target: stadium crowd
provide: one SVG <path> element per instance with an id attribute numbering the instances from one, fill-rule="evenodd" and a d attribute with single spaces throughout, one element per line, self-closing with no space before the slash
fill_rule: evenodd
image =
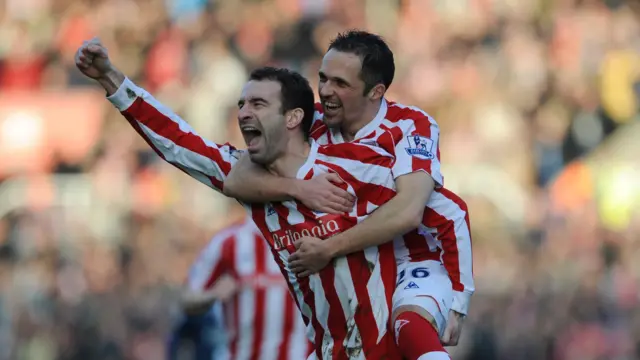
<path id="1" fill-rule="evenodd" d="M 102 39 L 118 67 L 183 116 L 205 137 L 241 145 L 235 119 L 237 96 L 251 68 L 266 64 L 290 67 L 305 74 L 316 85 L 318 64 L 330 38 L 345 28 L 365 28 L 385 36 L 395 53 L 397 71 L 388 97 L 426 109 L 440 123 L 443 172 L 447 186 L 465 198 L 471 210 L 477 288 L 460 345 L 450 350 L 454 359 L 579 360 L 640 359 L 640 261 L 640 172 L 637 116 L 640 89 L 640 15 L 631 2 L 608 0 L 432 0 L 168 0 L 0 0 L 0 287 L 0 359 L 163 359 L 169 328 L 177 313 L 176 299 L 190 263 L 214 232 L 238 218 L 237 206 L 161 162 L 104 100 L 104 95 L 78 73 L 72 58 L 81 41 L 96 35 Z"/>

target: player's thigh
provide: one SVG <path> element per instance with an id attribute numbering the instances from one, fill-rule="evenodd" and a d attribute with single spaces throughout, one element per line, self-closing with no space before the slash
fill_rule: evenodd
<path id="1" fill-rule="evenodd" d="M 438 331 L 441 335 L 444 330 L 453 298 L 453 294 L 451 282 L 445 268 L 440 262 L 429 260 L 430 261 L 412 262 L 406 262 L 398 265 L 398 278 L 392 301 L 394 317 L 404 309 L 412 309 L 419 308 L 419 312 L 425 312 L 431 315 L 436 324 Z"/>

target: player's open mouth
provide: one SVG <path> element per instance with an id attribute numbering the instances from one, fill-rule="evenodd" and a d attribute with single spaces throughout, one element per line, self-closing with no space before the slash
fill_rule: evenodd
<path id="1" fill-rule="evenodd" d="M 322 103 L 325 114 L 327 114 L 331 115 L 337 113 L 340 108 L 341 108 L 341 104 L 334 102 L 326 101 Z"/>
<path id="2" fill-rule="evenodd" d="M 259 129 L 252 125 L 246 125 L 241 127 L 241 131 L 248 149 L 249 151 L 256 150 L 256 148 L 259 144 L 261 137 L 262 133 Z"/>

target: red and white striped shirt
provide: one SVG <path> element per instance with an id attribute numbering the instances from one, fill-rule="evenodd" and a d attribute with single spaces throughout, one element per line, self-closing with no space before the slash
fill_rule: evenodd
<path id="1" fill-rule="evenodd" d="M 432 177 L 437 185 L 426 205 L 422 225 L 417 229 L 393 240 L 397 261 L 410 261 L 437 260 L 442 261 L 451 279 L 454 292 L 454 300 L 451 308 L 466 315 L 471 295 L 475 292 L 474 284 L 470 226 L 467 205 L 460 197 L 443 187 L 444 181 L 440 168 L 439 128 L 435 120 L 425 112 L 417 108 L 383 100 L 378 113 L 374 119 L 356 133 L 353 142 L 380 147 L 395 158 L 392 169 L 394 179 L 411 172 L 424 171 Z M 321 104 L 317 104 L 310 136 L 322 145 L 333 144 L 341 144 L 345 142 L 339 129 L 329 129 L 322 121 L 323 116 Z"/>
<path id="2" fill-rule="evenodd" d="M 316 356 L 320 359 L 400 359 L 392 334 L 388 330 L 391 300 L 396 280 L 396 267 L 392 242 L 333 260 L 334 264 L 306 278 L 299 279 L 289 269 L 288 256 L 295 251 L 293 240 L 307 234 L 323 239 L 354 226 L 379 206 L 393 197 L 395 192 L 387 186 L 394 184 L 391 169 L 393 158 L 377 147 L 349 143 L 336 146 L 320 148 L 313 142 L 307 162 L 299 169 L 298 178 L 305 179 L 330 171 L 338 173 L 346 182 L 345 187 L 359 200 L 350 214 L 334 215 L 316 213 L 295 201 L 260 204 L 244 204 L 255 223 L 266 238 L 275 260 L 288 283 L 291 292 L 307 326 L 307 336 L 314 343 Z M 213 189 L 222 191 L 224 180 L 241 154 L 229 144 L 220 145 L 203 139 L 183 120 L 145 91 L 126 79 L 117 92 L 108 98 L 136 130 L 162 158 Z"/>
<path id="3" fill-rule="evenodd" d="M 283 280 L 278 266 L 274 261 L 268 246 L 260 232 L 248 218 L 244 223 L 227 228 L 215 235 L 193 265 L 187 284 L 191 290 L 202 291 L 209 289 L 224 275 L 232 276 L 238 283 L 241 288 L 235 296 L 222 304 L 225 322 L 226 347 L 216 359 L 245 360 L 304 360 L 312 351 L 312 347 L 305 334 L 305 325 L 292 297 L 288 293 L 287 283 Z"/>

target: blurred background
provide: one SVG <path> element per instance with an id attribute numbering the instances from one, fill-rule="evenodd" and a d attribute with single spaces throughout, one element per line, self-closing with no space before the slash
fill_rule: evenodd
<path id="1" fill-rule="evenodd" d="M 75 70 L 72 56 L 82 41 L 99 35 L 119 68 L 181 114 L 206 138 L 242 145 L 235 121 L 235 101 L 250 69 L 266 64 L 290 67 L 303 73 L 316 85 L 319 62 L 331 38 L 339 31 L 359 27 L 384 35 L 395 52 L 397 71 L 388 98 L 421 107 L 435 117 L 441 127 L 441 149 L 445 185 L 463 196 L 471 208 L 477 290 L 459 347 L 451 349 L 454 359 L 567 360 L 640 359 L 640 125 L 638 121 L 640 86 L 640 16 L 633 1 L 571 0 L 0 0 L 0 360 L 163 359 L 166 339 L 177 313 L 176 296 L 197 253 L 216 231 L 241 215 L 234 204 L 161 161 L 104 99 L 104 93 Z"/>

